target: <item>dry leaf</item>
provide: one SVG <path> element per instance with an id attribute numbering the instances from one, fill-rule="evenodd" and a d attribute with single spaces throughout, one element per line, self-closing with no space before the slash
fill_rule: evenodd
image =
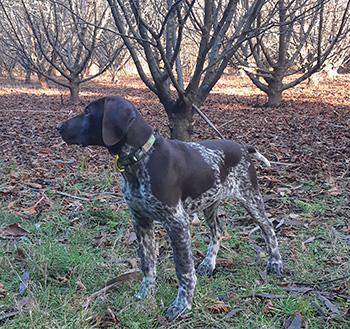
<path id="1" fill-rule="evenodd" d="M 15 252 L 15 258 L 14 256 L 15 261 L 20 262 L 26 261 L 25 260 L 25 256 L 23 250 L 22 250 L 19 248 L 17 248 Z"/>
<path id="2" fill-rule="evenodd" d="M 132 269 L 136 269 L 137 267 L 137 259 L 135 258 L 127 258 L 126 261 L 131 265 Z"/>
<path id="3" fill-rule="evenodd" d="M 4 297 L 5 297 L 7 293 L 4 285 L 0 283 L 0 295 Z"/>
<path id="4" fill-rule="evenodd" d="M 230 318 L 234 316 L 240 312 L 244 310 L 243 309 L 238 307 L 239 308 L 236 308 L 230 311 L 229 313 L 225 315 L 225 319 L 226 319 Z"/>
<path id="5" fill-rule="evenodd" d="M 17 201 L 15 201 L 11 202 L 9 205 L 8 203 L 7 209 L 10 210 L 13 208 L 16 202 Z"/>
<path id="6" fill-rule="evenodd" d="M 22 299 L 16 302 L 16 307 L 19 311 L 23 311 L 29 308 L 33 303 L 33 299 L 30 297 L 25 297 L 27 298 L 22 298 Z"/>
<path id="7" fill-rule="evenodd" d="M 120 323 L 120 319 L 114 314 L 112 310 L 108 307 L 104 316 L 97 315 L 90 318 L 89 319 L 89 323 L 95 328 L 104 328 L 108 329 Z"/>
<path id="8" fill-rule="evenodd" d="M 75 282 L 76 288 L 76 290 L 86 290 L 86 288 L 84 284 L 80 281 L 76 281 L 78 282 Z"/>
<path id="9" fill-rule="evenodd" d="M 93 299 L 109 290 L 126 282 L 130 280 L 134 280 L 141 281 L 142 277 L 142 274 L 138 271 L 132 270 L 122 274 L 115 278 L 109 281 L 105 284 L 97 291 L 91 295 L 90 295 L 86 301 L 83 305 L 83 307 L 87 307 Z"/>
<path id="10" fill-rule="evenodd" d="M 193 214 L 193 218 L 192 223 L 193 226 L 198 226 L 200 223 L 200 221 L 197 214 L 195 214 L 197 213 Z"/>
<path id="11" fill-rule="evenodd" d="M 217 258 L 216 263 L 217 266 L 222 266 L 229 267 L 233 266 L 234 262 L 232 258 L 224 259 L 226 258 Z"/>
<path id="12" fill-rule="evenodd" d="M 38 152 L 41 154 L 46 154 L 46 155 L 50 154 L 50 150 L 48 149 L 42 149 Z"/>
<path id="13" fill-rule="evenodd" d="M 15 188 L 15 186 L 5 186 L 7 187 L 2 187 L 0 191 L 0 195 L 7 195 L 11 193 L 12 193 L 12 192 Z"/>
<path id="14" fill-rule="evenodd" d="M 208 306 L 208 310 L 212 313 L 228 313 L 228 312 L 232 307 L 229 305 L 222 303 L 218 303 L 213 305 L 209 307 Z"/>
<path id="15" fill-rule="evenodd" d="M 338 187 L 335 187 L 331 188 L 331 189 L 327 191 L 329 195 L 333 196 L 337 196 L 341 194 L 341 192 L 339 188 Z"/>
<path id="16" fill-rule="evenodd" d="M 13 237 L 21 237 L 26 236 L 30 233 L 29 232 L 22 228 L 19 223 L 15 223 L 10 225 L 0 227 L 0 233 L 2 233 L 6 236 Z"/>
<path id="17" fill-rule="evenodd" d="M 21 211 L 26 213 L 29 214 L 36 214 L 35 206 L 32 206 L 32 207 L 24 209 L 22 207 Z"/>
<path id="18" fill-rule="evenodd" d="M 198 256 L 203 259 L 205 258 L 205 257 L 204 253 L 200 250 L 196 249 L 196 251 L 195 251 Z"/>
<path id="19" fill-rule="evenodd" d="M 135 232 L 131 232 L 127 240 L 128 245 L 129 244 L 133 244 L 132 243 L 137 240 L 137 237 Z"/>
<path id="20" fill-rule="evenodd" d="M 105 247 L 111 245 L 111 240 L 107 237 L 103 235 L 101 236 L 95 237 L 93 240 L 96 245 L 100 247 Z"/>
<path id="21" fill-rule="evenodd" d="M 225 230 L 222 236 L 222 240 L 225 240 L 233 238 L 228 234 L 227 230 Z"/>
<path id="22" fill-rule="evenodd" d="M 11 171 L 10 176 L 11 178 L 15 179 L 19 179 L 20 177 L 20 176 L 17 172 Z"/>
<path id="23" fill-rule="evenodd" d="M 26 183 L 27 186 L 35 189 L 42 189 L 42 185 L 41 184 L 28 182 L 29 183 Z"/>
<path id="24" fill-rule="evenodd" d="M 58 283 L 63 284 L 69 281 L 68 280 L 66 277 L 62 277 L 58 276 L 56 279 Z"/>
<path id="25" fill-rule="evenodd" d="M 265 304 L 263 308 L 263 314 L 265 315 L 271 312 L 272 308 L 273 308 L 273 304 L 271 300 L 269 299 L 268 299 Z"/>

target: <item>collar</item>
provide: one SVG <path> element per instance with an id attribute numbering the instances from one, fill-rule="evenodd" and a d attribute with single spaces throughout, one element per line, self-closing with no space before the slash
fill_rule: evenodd
<path id="1" fill-rule="evenodd" d="M 146 143 L 139 148 L 134 154 L 122 159 L 120 159 L 119 155 L 115 155 L 114 158 L 115 158 L 114 163 L 115 169 L 120 172 L 124 172 L 127 166 L 130 166 L 136 163 L 142 159 L 152 147 L 155 141 L 155 136 L 152 134 Z"/>

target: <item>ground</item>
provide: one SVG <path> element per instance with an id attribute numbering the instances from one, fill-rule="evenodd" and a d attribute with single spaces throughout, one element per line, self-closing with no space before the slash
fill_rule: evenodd
<path id="1" fill-rule="evenodd" d="M 119 192 L 120 176 L 113 172 L 113 161 L 105 150 L 97 147 L 83 148 L 64 144 L 55 129 L 56 124 L 79 112 L 91 101 L 106 95 L 119 94 L 132 101 L 154 128 L 167 138 L 169 134 L 165 112 L 155 96 L 135 77 L 121 77 L 117 85 L 104 80 L 94 81 L 82 87 L 80 106 L 70 106 L 68 92 L 55 86 L 44 91 L 35 83 L 26 86 L 20 78 L 15 81 L 0 79 L 0 251 L 0 283 L 0 324 L 8 328 L 28 327 L 73 328 L 108 327 L 141 328 L 171 326 L 162 316 L 176 293 L 171 253 L 164 230 L 157 226 L 157 239 L 159 246 L 159 287 L 154 301 L 147 307 L 130 299 L 139 285 L 131 280 L 116 291 L 109 292 L 92 306 L 81 309 L 84 300 L 108 280 L 130 269 L 138 269 L 136 246 L 129 214 Z M 226 233 L 217 271 L 211 279 L 201 278 L 197 287 L 193 311 L 177 322 L 176 327 L 183 328 L 193 327 L 226 328 L 230 326 L 246 328 L 312 328 L 347 328 L 350 320 L 350 197 L 350 92 L 350 75 L 340 75 L 333 81 L 312 87 L 305 83 L 285 93 L 282 105 L 277 108 L 265 108 L 266 96 L 255 88 L 247 78 L 230 74 L 223 77 L 201 109 L 226 138 L 253 145 L 272 162 L 271 170 L 257 163 L 260 184 L 268 215 L 274 223 L 285 263 L 285 273 L 279 277 L 267 277 L 263 272 L 266 259 L 263 242 L 246 212 L 225 200 L 220 214 Z M 205 253 L 208 230 L 203 223 L 192 227 L 194 257 L 197 265 Z M 215 133 L 199 116 L 195 115 L 193 140 L 216 138 Z M 25 275 L 29 275 L 28 286 L 20 287 Z"/>

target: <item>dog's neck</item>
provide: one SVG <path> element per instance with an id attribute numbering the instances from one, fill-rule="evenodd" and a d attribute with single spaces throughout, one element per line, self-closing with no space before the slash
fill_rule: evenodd
<path id="1" fill-rule="evenodd" d="M 152 127 L 145 121 L 141 115 L 137 111 L 136 117 L 131 125 L 128 130 L 125 136 L 116 144 L 108 148 L 109 152 L 113 155 L 118 155 L 120 159 L 126 158 L 132 155 L 145 145 L 153 133 Z"/>
<path id="2" fill-rule="evenodd" d="M 152 148 L 156 140 L 155 136 L 152 134 L 145 144 L 144 144 L 134 152 L 130 153 L 129 152 L 131 151 L 128 151 L 129 155 L 122 158 L 118 155 L 119 154 L 114 155 L 115 160 L 114 163 L 115 169 L 120 172 L 124 172 L 126 170 L 131 170 L 134 165 L 138 163 L 143 159 L 145 158 L 147 154 Z"/>
<path id="3" fill-rule="evenodd" d="M 153 130 L 144 120 L 141 116 L 137 116 L 133 123 L 130 127 L 127 133 L 124 137 L 120 142 L 113 146 L 108 148 L 110 153 L 115 157 L 115 164 L 116 170 L 120 171 L 124 171 L 126 168 L 130 167 L 140 161 L 152 147 L 155 141 L 155 138 L 153 134 Z"/>

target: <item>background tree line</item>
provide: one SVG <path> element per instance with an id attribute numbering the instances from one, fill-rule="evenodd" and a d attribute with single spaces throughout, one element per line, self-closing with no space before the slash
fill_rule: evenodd
<path id="1" fill-rule="evenodd" d="M 171 137 L 183 140 L 190 140 L 193 114 L 203 103 L 214 86 L 228 66 L 243 70 L 255 85 L 268 95 L 268 107 L 281 105 L 283 91 L 293 87 L 322 70 L 332 76 L 349 61 L 350 28 L 349 15 L 350 0 L 142 0 L 46 0 L 22 0 L 15 2 L 8 0 L 0 0 L 0 74 L 13 78 L 14 69 L 26 72 L 27 83 L 33 73 L 37 75 L 42 86 L 46 88 L 48 79 L 70 89 L 70 103 L 78 104 L 79 85 L 102 74 L 110 74 L 114 80 L 117 72 L 127 64 L 135 69 L 146 86 L 156 94 L 168 114 Z"/>

